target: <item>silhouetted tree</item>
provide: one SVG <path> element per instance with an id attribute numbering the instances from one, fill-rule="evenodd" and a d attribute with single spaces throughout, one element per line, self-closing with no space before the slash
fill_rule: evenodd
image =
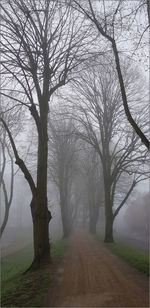
<path id="1" fill-rule="evenodd" d="M 85 185 L 84 195 L 86 196 L 84 205 L 86 212 L 86 218 L 88 215 L 89 226 L 89 230 L 92 234 L 96 234 L 96 227 L 99 217 L 99 209 L 103 204 L 104 195 L 103 190 L 104 192 L 103 181 L 103 177 L 101 165 L 97 153 L 93 147 L 86 150 L 84 148 L 83 157 L 81 161 L 81 171 L 83 175 L 84 187 Z"/>
<path id="2" fill-rule="evenodd" d="M 6 132 L 5 132 L 1 135 L 0 139 L 0 143 L 1 159 L 0 181 L 0 189 L 4 196 L 4 215 L 2 223 L 0 229 L 0 235 L 1 237 L 3 233 L 7 224 L 9 215 L 9 212 L 13 197 L 14 179 L 14 163 L 13 158 L 6 140 Z M 10 189 L 6 186 L 5 179 L 5 172 L 8 161 L 9 158 L 10 168 Z"/>
<path id="3" fill-rule="evenodd" d="M 33 223 L 34 241 L 34 259 L 31 268 L 50 262 L 49 225 L 51 215 L 47 205 L 47 171 L 48 141 L 47 120 L 49 109 L 49 102 L 53 94 L 59 88 L 65 85 L 71 77 L 70 74 L 86 56 L 86 50 L 85 46 L 90 33 L 89 28 L 85 26 L 84 31 L 80 31 L 81 25 L 83 20 L 77 14 L 73 14 L 72 11 L 58 0 L 54 1 L 41 1 L 33 0 L 29 1 L 21 0 L 7 0 L 0 3 L 1 33 L 1 67 L 2 85 L 1 94 L 14 102 L 14 108 L 26 107 L 26 110 L 29 111 L 34 120 L 36 127 L 38 136 L 36 181 L 34 181 L 31 173 L 23 160 L 20 156 L 14 141 L 12 132 L 7 123 L 1 115 L 0 120 L 7 132 L 11 143 L 17 164 L 22 171 L 30 187 L 32 195 L 31 210 Z"/>
<path id="4" fill-rule="evenodd" d="M 58 189 L 60 198 L 60 205 L 64 237 L 67 237 L 70 233 L 72 229 L 73 223 L 73 218 L 74 212 L 77 207 L 77 204 L 72 204 L 73 184 L 73 180 L 75 175 L 76 161 L 77 157 L 76 152 L 76 143 L 77 139 L 75 133 L 72 119 L 66 119 L 62 112 L 58 116 L 56 112 L 51 114 L 51 119 L 49 123 L 49 143 L 50 149 L 49 154 L 48 167 L 50 176 L 56 185 Z"/>
<path id="5" fill-rule="evenodd" d="M 75 117 L 79 124 L 78 135 L 82 139 L 92 145 L 98 154 L 103 168 L 104 194 L 105 204 L 105 242 L 113 242 L 113 223 L 115 218 L 127 200 L 134 187 L 138 182 L 148 177 L 148 171 L 145 175 L 144 164 L 146 161 L 146 151 L 140 147 L 137 136 L 134 131 L 131 131 L 129 126 L 125 119 L 121 101 L 121 97 L 116 74 L 112 67 L 101 68 L 103 67 L 92 65 L 87 71 L 83 71 L 80 75 L 80 77 L 73 87 L 72 93 L 75 93 L 70 100 L 73 104 L 73 110 L 75 115 L 75 109 L 77 115 Z M 125 173 L 130 174 L 129 186 L 118 207 L 114 207 L 115 203 L 115 198 L 117 186 L 121 177 Z M 130 77 L 130 73 L 126 71 L 126 91 L 136 99 L 136 104 L 138 104 L 138 97 L 133 94 L 132 81 Z M 142 111 L 139 106 L 139 115 L 136 116 L 140 127 L 140 116 L 142 121 L 142 113 L 144 109 L 142 105 Z M 143 125 L 146 126 L 146 118 Z"/>
<path id="6" fill-rule="evenodd" d="M 149 151 L 150 143 L 147 136 L 143 132 L 139 126 L 136 122 L 130 110 L 128 102 L 128 98 L 126 90 L 125 82 L 123 76 L 122 66 L 119 47 L 118 39 L 123 38 L 122 34 L 124 29 L 130 30 L 140 6 L 139 2 L 135 10 L 131 7 L 131 11 L 126 12 L 126 3 L 120 0 L 113 2 L 113 9 L 112 7 L 112 3 L 107 2 L 103 1 L 94 1 L 92 0 L 84 1 L 73 0 L 69 1 L 69 5 L 73 7 L 85 16 L 86 20 L 88 19 L 98 32 L 105 40 L 109 42 L 112 48 L 113 53 L 115 61 L 118 78 L 119 82 L 124 110 L 128 120 L 137 134 L 140 138 L 142 142 L 146 147 Z M 147 5 L 148 19 L 149 17 L 149 1 L 142 2 L 141 3 L 142 7 L 143 6 Z M 133 16 L 132 20 L 130 25 L 131 14 Z M 140 34 L 140 41 L 142 36 L 144 34 Z M 126 35 L 126 31 L 124 35 Z M 139 26 L 138 31 L 139 33 Z M 148 27 L 145 28 L 148 29 Z"/>
<path id="7" fill-rule="evenodd" d="M 17 172 L 14 167 L 14 160 L 9 138 L 8 139 L 7 133 L 3 126 L 4 125 L 0 125 L 0 187 L 1 195 L 3 195 L 3 198 L 1 199 L 2 203 L 1 205 L 4 211 L 4 213 L 1 218 L 0 236 L 2 236 L 8 221 L 10 208 L 12 203 L 14 190 L 14 178 Z M 18 109 L 17 111 L 11 110 L 7 112 L 6 113 L 4 108 L 2 111 L 2 107 L 0 104 L 0 111 L 3 115 L 3 116 L 11 128 L 14 134 L 15 139 L 16 138 L 22 126 L 21 121 L 23 115 Z M 7 177 L 8 169 L 9 171 L 9 177 Z"/>

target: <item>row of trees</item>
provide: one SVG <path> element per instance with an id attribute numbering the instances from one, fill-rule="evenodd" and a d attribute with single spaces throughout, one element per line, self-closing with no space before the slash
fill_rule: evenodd
<path id="1" fill-rule="evenodd" d="M 84 27 L 83 31 L 79 31 L 82 23 L 77 14 L 74 15 L 71 9 L 65 6 L 60 5 L 59 1 L 40 1 L 33 0 L 29 3 L 20 0 L 11 1 L 7 0 L 0 3 L 1 13 L 1 42 L 2 56 L 1 65 L 2 69 L 3 85 L 2 95 L 14 102 L 14 108 L 22 106 L 27 108 L 31 115 L 35 123 L 38 136 L 38 146 L 36 180 L 34 181 L 31 173 L 24 162 L 19 155 L 10 130 L 3 118 L 1 120 L 10 138 L 14 153 L 17 165 L 19 166 L 28 182 L 32 195 L 32 200 L 30 205 L 32 214 L 34 233 L 34 259 L 32 267 L 35 267 L 42 263 L 49 262 L 50 258 L 49 232 L 48 228 L 51 217 L 47 202 L 47 169 L 48 147 L 48 131 L 47 122 L 49 106 L 49 101 L 56 90 L 64 85 L 68 82 L 71 71 L 76 68 L 86 55 L 85 47 L 87 43 L 86 39 L 89 34 L 89 27 Z"/>
<path id="2" fill-rule="evenodd" d="M 76 95 L 72 96 L 68 88 L 67 101 L 61 90 L 62 101 L 67 107 L 68 119 L 71 110 L 71 120 L 60 125 L 59 117 L 55 124 L 50 122 L 50 173 L 59 189 L 63 222 L 67 221 L 67 226 L 70 232 L 69 221 L 77 212 L 70 204 L 77 203 L 78 197 L 73 197 L 76 185 L 72 175 L 72 166 L 75 160 L 77 139 L 83 140 L 92 146 L 96 154 L 98 162 L 102 167 L 105 197 L 105 206 L 106 226 L 105 241 L 113 241 L 112 230 L 113 220 L 125 202 L 136 183 L 142 179 L 143 171 L 138 172 L 139 164 L 144 166 L 145 158 L 145 152 L 139 143 L 136 132 L 148 149 L 149 143 L 146 133 L 147 125 L 145 121 L 137 125 L 139 120 L 136 115 L 136 122 L 131 115 L 128 105 L 131 93 L 135 93 L 133 89 L 133 83 L 128 94 L 128 79 L 126 79 L 126 64 L 121 67 L 125 57 L 120 58 L 116 41 L 117 37 L 123 38 L 126 32 L 125 22 L 129 20 L 125 11 L 124 2 L 118 0 L 112 11 L 110 6 L 102 2 L 99 9 L 95 1 L 88 0 L 88 9 L 85 1 L 42 1 L 32 0 L 28 2 L 20 0 L 1 1 L 1 50 L 2 54 L 1 63 L 2 85 L 1 95 L 4 99 L 1 104 L 1 113 L 0 120 L 7 133 L 12 147 L 16 162 L 28 182 L 32 196 L 30 207 L 32 216 L 34 233 L 34 259 L 31 268 L 50 261 L 49 230 L 48 226 L 52 216 L 48 209 L 47 194 L 48 146 L 48 124 L 49 104 L 57 91 L 70 82 L 72 89 Z M 34 122 L 37 133 L 37 158 L 36 177 L 32 173 L 19 153 L 11 127 L 4 116 L 7 110 L 19 110 L 17 108 L 30 114 Z M 135 175 L 126 195 L 117 208 L 113 211 L 114 202 L 118 183 L 124 173 L 131 173 Z M 122 106 L 123 106 L 128 119 L 135 130 L 131 131 L 124 119 Z M 93 203 L 96 208 L 100 196 L 94 189 Z M 105 55 L 105 59 L 101 65 L 101 54 Z M 69 136 L 66 138 L 66 131 L 70 126 Z M 135 12 L 131 9 L 129 14 L 134 16 Z M 114 70 L 114 62 L 117 70 L 115 74 Z M 95 172 L 95 181 L 99 183 Z M 55 173 L 51 170 L 55 165 Z M 97 71 L 94 62 L 99 67 Z M 132 28 L 132 24 L 128 24 L 129 28 Z M 111 44 L 113 53 L 109 49 Z M 112 68 L 108 69 L 112 61 Z M 67 154 L 62 151 L 68 149 Z M 141 96 L 138 100 L 143 102 Z"/>
<path id="3" fill-rule="evenodd" d="M 137 31 L 140 33 L 139 38 L 137 45 L 138 45 L 142 38 L 144 34 L 148 29 L 150 25 L 149 18 L 149 1 L 142 1 L 134 6 L 134 5 L 129 4 L 128 11 L 126 9 L 126 4 L 124 1 L 120 0 L 113 4 L 114 7 L 112 11 L 112 4 L 104 1 L 94 1 L 90 0 L 86 1 L 81 1 L 73 0 L 68 3 L 73 7 L 75 11 L 77 10 L 87 18 L 91 23 L 94 27 L 97 32 L 108 42 L 108 46 L 111 46 L 114 59 L 116 67 L 116 71 L 118 76 L 118 81 L 120 86 L 120 90 L 125 113 L 129 122 L 137 134 L 140 138 L 142 142 L 146 147 L 149 151 L 150 143 L 147 137 L 136 122 L 130 111 L 128 103 L 128 96 L 126 90 L 125 82 L 123 74 L 120 53 L 121 52 L 120 41 L 124 40 L 124 36 L 126 36 L 128 31 L 133 31 L 137 29 L 139 30 L 138 24 L 139 20 L 138 20 L 137 24 L 133 24 L 136 20 L 135 16 L 136 16 L 138 11 L 141 11 L 141 6 L 144 10 L 146 6 L 148 16 L 148 20 L 146 28 L 144 28 L 144 31 Z M 132 33 L 135 35 L 135 32 Z"/>
<path id="4" fill-rule="evenodd" d="M 72 220 L 69 214 L 69 209 L 71 202 L 70 195 L 69 202 L 66 200 L 71 192 L 71 187 L 75 170 L 76 153 L 78 149 L 78 161 L 81 160 L 79 153 L 83 152 L 85 156 L 83 162 L 78 169 L 86 174 L 84 182 L 87 187 L 87 196 L 86 203 L 89 207 L 89 217 L 90 229 L 93 233 L 96 229 L 96 223 L 98 218 L 99 208 L 102 204 L 104 199 L 105 215 L 105 241 L 109 242 L 113 241 L 113 226 L 114 220 L 132 192 L 137 183 L 146 179 L 150 176 L 146 166 L 147 160 L 147 152 L 144 147 L 140 146 L 139 139 L 126 120 L 123 109 L 120 92 L 118 89 L 118 80 L 113 67 L 109 67 L 101 68 L 101 65 L 94 67 L 94 63 L 80 74 L 78 80 L 71 85 L 70 95 L 61 98 L 64 100 L 63 105 L 67 104 L 65 111 L 61 111 L 61 118 L 57 116 L 58 111 L 57 108 L 56 116 L 53 120 L 55 124 L 55 130 L 51 123 L 50 129 L 53 133 L 52 139 L 53 141 L 50 152 L 53 151 L 52 161 L 51 165 L 53 178 L 59 188 L 61 209 L 64 211 L 66 206 L 69 217 L 68 221 L 72 224 Z M 125 74 L 126 90 L 130 99 L 136 101 L 136 105 L 139 105 L 138 109 L 137 118 L 139 126 L 143 127 L 143 112 L 147 110 L 147 102 L 140 107 L 141 96 L 143 98 L 144 84 L 141 88 L 141 79 L 139 73 L 132 70 L 131 68 L 125 67 Z M 87 152 L 81 148 L 86 142 L 90 147 Z M 136 83 L 133 88 L 133 75 Z M 144 123 L 144 127 L 146 127 L 146 117 Z M 67 182 L 70 181 L 70 189 Z M 104 188 L 104 196 L 101 195 Z M 139 92 L 139 84 L 141 90 Z M 66 219 L 68 214 L 65 214 Z"/>
<path id="5" fill-rule="evenodd" d="M 73 123 L 71 120 L 65 121 L 63 114 L 57 115 L 52 112 L 51 114 L 52 120 L 50 120 L 49 127 L 50 132 L 49 136 L 49 145 L 50 147 L 48 163 L 48 168 L 50 177 L 57 186 L 60 198 L 60 204 L 62 220 L 64 238 L 70 234 L 73 221 L 75 217 L 74 209 L 76 211 L 77 207 L 72 205 L 72 198 L 75 182 L 75 178 L 77 165 L 76 142 L 77 139 L 74 133 Z"/>

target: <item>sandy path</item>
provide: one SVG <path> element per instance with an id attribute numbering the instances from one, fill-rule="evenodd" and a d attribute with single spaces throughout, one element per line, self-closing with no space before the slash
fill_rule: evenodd
<path id="1" fill-rule="evenodd" d="M 104 246 L 93 239 L 90 235 L 81 232 L 76 234 L 71 238 L 69 247 L 56 273 L 55 281 L 54 285 L 50 289 L 46 299 L 45 306 L 62 307 L 149 307 L 148 302 L 148 278 L 144 275 L 133 269 L 124 262 L 120 261 L 117 257 L 111 254 Z"/>

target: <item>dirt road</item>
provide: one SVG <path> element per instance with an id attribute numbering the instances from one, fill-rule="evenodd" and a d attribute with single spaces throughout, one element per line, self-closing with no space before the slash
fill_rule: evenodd
<path id="1" fill-rule="evenodd" d="M 140 273 L 121 260 L 106 249 L 103 244 L 101 244 L 95 240 L 89 235 L 82 232 L 79 232 L 70 238 L 70 243 L 67 251 L 56 273 L 54 282 L 49 291 L 44 304 L 48 307 L 126 307 L 149 307 L 148 302 L 149 293 L 148 290 L 148 279 L 144 274 Z"/>

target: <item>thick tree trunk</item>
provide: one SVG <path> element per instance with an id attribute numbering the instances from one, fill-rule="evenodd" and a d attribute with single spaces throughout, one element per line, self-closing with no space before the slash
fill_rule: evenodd
<path id="1" fill-rule="evenodd" d="M 48 146 L 47 123 L 48 107 L 48 103 L 43 101 L 41 105 L 40 114 L 41 115 L 40 120 L 40 124 L 38 132 L 38 150 L 37 173 L 37 185 L 36 194 L 33 198 L 31 202 L 31 208 L 33 224 L 34 249 L 34 259 L 30 269 L 36 268 L 42 265 L 50 262 L 50 254 L 49 231 L 49 223 L 51 218 L 51 214 L 48 210 L 47 193 L 47 166 Z"/>
<path id="2" fill-rule="evenodd" d="M 110 208 L 106 210 L 105 208 L 105 235 L 104 242 L 110 243 L 114 242 L 113 235 L 113 218 L 112 211 Z"/>
<path id="3" fill-rule="evenodd" d="M 47 207 L 47 203 L 43 204 L 44 205 L 39 204 L 39 200 L 37 198 L 33 198 L 31 202 L 31 208 L 33 224 L 33 228 L 34 248 L 34 258 L 30 268 L 28 269 L 35 269 L 43 265 L 47 264 L 51 262 L 50 253 L 49 232 L 49 223 L 51 219 L 51 215 L 50 211 L 48 211 Z"/>
<path id="4" fill-rule="evenodd" d="M 105 233 L 104 242 L 108 242 L 109 243 L 114 242 L 113 235 L 113 211 L 112 207 L 113 205 L 111 201 L 111 189 L 110 176 L 106 176 L 104 177 L 104 181 L 105 199 Z"/>

